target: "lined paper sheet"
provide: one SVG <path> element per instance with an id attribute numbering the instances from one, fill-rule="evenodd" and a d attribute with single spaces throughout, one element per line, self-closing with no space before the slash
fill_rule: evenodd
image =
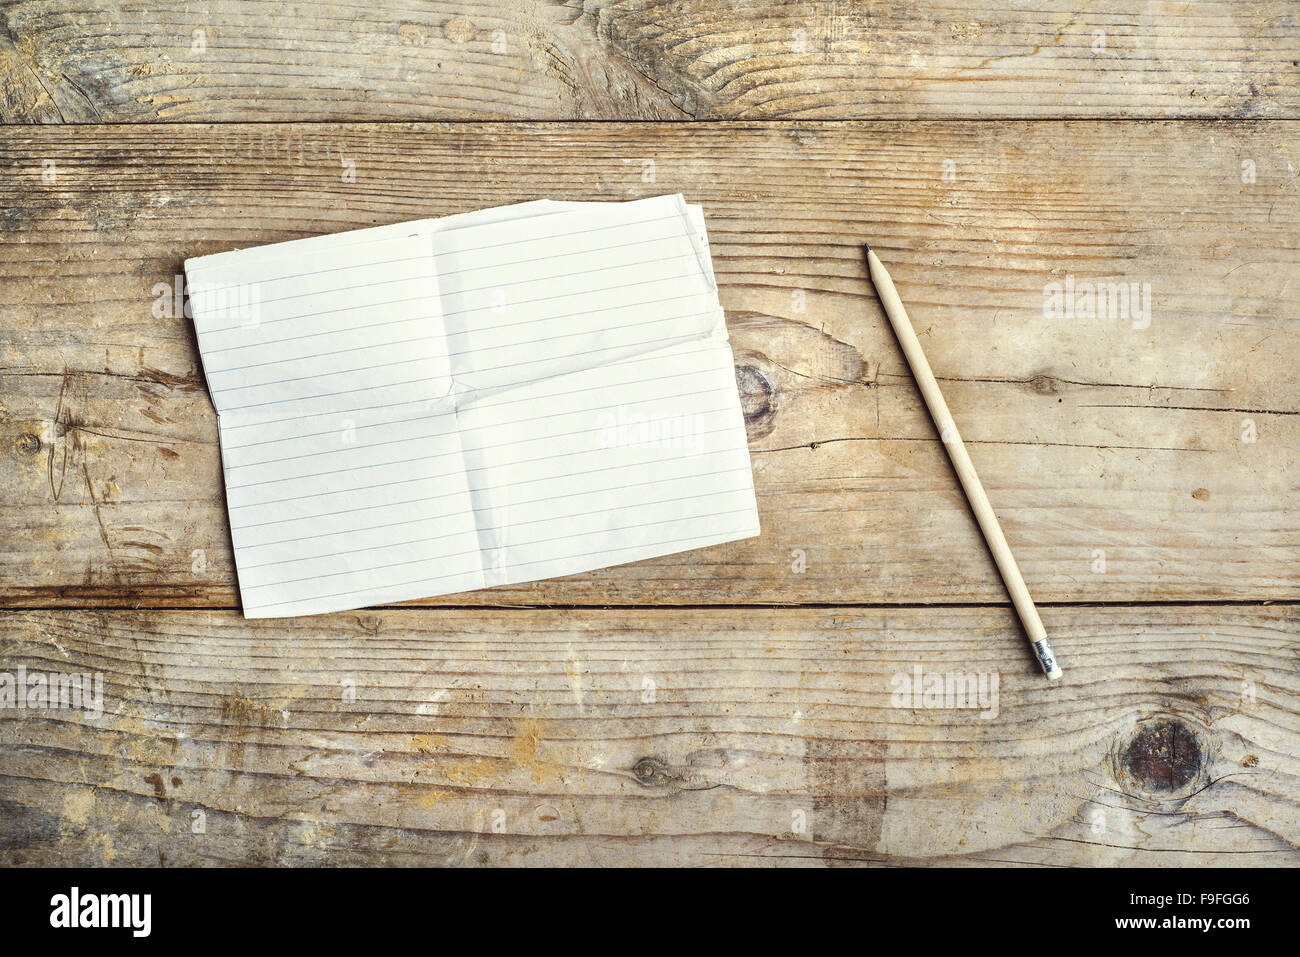
<path id="1" fill-rule="evenodd" d="M 194 259 L 186 263 L 196 330 L 218 421 L 243 610 L 249 618 L 313 614 L 563 575 L 757 535 L 758 520 L 742 415 L 700 211 L 672 196 L 623 204 L 534 203 Z"/>

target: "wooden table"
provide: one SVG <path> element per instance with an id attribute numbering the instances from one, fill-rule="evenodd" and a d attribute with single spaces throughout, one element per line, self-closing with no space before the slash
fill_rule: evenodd
<path id="1" fill-rule="evenodd" d="M 0 3 L 0 605 L 0 670 L 104 675 L 104 716 L 34 709 L 0 712 L 0 861 L 12 864 L 1300 864 L 1300 511 L 1300 80 L 1297 12 L 1284 1 L 1176 4 L 808 3 L 544 3 L 537 0 L 268 5 L 216 0 L 187 12 L 58 0 Z M 174 286 L 185 256 L 539 198 L 619 200 L 679 191 L 705 207 L 746 413 L 764 534 L 753 540 L 553 581 L 326 617 L 245 622 L 237 603 L 214 422 L 189 322 L 175 309 Z M 861 241 L 878 249 L 897 282 L 1067 670 L 1059 685 L 1040 676 L 865 274 Z M 998 680 L 994 708 L 899 695 L 918 673 Z"/>

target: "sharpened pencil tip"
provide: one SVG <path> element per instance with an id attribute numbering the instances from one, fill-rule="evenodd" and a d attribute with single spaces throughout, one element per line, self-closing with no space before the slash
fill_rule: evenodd
<path id="1" fill-rule="evenodd" d="M 870 252 L 871 248 L 869 244 L 864 242 L 863 245 L 864 251 L 869 252 Z"/>

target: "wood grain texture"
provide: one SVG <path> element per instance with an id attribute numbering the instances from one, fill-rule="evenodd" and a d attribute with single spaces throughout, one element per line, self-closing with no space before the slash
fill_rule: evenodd
<path id="1" fill-rule="evenodd" d="M 469 602 L 640 604 L 1003 602 L 1006 598 L 869 283 L 858 242 L 869 238 L 896 280 L 1036 601 L 1294 599 L 1300 596 L 1300 531 L 1297 506 L 1300 203 L 1294 170 L 1300 124 L 1172 123 L 464 125 L 9 128 L 0 133 L 0 443 L 0 521 L 15 531 L 0 542 L 0 600 L 11 605 L 235 605 L 215 427 L 188 321 L 171 310 L 171 284 L 186 256 L 541 197 L 615 200 L 679 191 L 705 206 L 748 422 L 764 534 L 759 539 L 554 581 L 476 593 Z M 1150 326 L 1101 304 L 1100 315 L 1046 316 L 1049 283 L 1127 282 L 1149 287 Z M 343 159 L 355 164 L 356 182 L 343 182 Z"/>
<path id="2" fill-rule="evenodd" d="M 81 0 L 11 0 L 0 6 L 0 120 L 13 123 L 62 122 L 518 119 L 937 118 L 952 117 L 1296 117 L 1300 97 L 1296 8 L 1283 0 L 1179 4 L 1101 0 L 1080 6 L 1025 2 L 854 2 L 847 0 L 664 3 L 647 0 L 394 2 L 376 6 L 306 0 L 287 11 L 274 5 L 220 0 L 194 8 L 161 10 L 140 4 L 89 4 Z"/>
<path id="3" fill-rule="evenodd" d="M 1057 613 L 1057 645 L 1067 662 L 1064 682 L 1049 685 L 1034 669 L 1008 609 L 397 610 L 249 623 L 233 612 L 9 611 L 0 616 L 0 661 L 9 670 L 103 673 L 104 713 L 98 720 L 70 712 L 0 711 L 0 860 L 7 864 L 742 864 L 941 863 L 945 864 L 1294 865 L 1300 863 L 1300 738 L 1297 615 L 1295 606 L 1073 608 Z M 904 707 L 893 695 L 917 666 L 926 674 L 997 674 L 993 708 Z"/>
<path id="4" fill-rule="evenodd" d="M 0 244 L 0 603 L 0 701 L 14 671 L 102 674 L 104 716 L 0 707 L 0 864 L 1300 865 L 1300 368 L 1300 122 L 1297 10 L 1285 1 L 1055 4 L 593 0 L 396 0 L 381 7 L 311 0 L 288 7 L 223 0 L 184 9 L 58 0 L 0 0 Z M 748 427 L 764 534 L 759 539 L 556 580 L 371 611 L 248 623 L 238 613 L 213 414 L 176 286 L 184 257 L 538 198 L 620 200 L 680 191 L 705 207 Z M 866 275 L 860 242 L 871 241 L 895 279 L 1066 669 L 1060 687 L 1040 677 Z M 997 697 L 963 709 L 894 696 L 914 674 L 996 678 Z M 1150 320 L 1119 309 L 1118 282 L 1149 289 Z M 1100 283 L 1106 295 L 1054 312 L 1050 292 Z"/>

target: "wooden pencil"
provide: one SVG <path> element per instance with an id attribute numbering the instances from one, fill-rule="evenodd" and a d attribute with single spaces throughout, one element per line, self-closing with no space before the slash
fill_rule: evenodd
<path id="1" fill-rule="evenodd" d="M 967 498 L 1039 663 L 1048 679 L 1059 679 L 1063 673 L 1054 654 L 1045 629 L 1016 562 L 951 415 L 896 289 L 887 271 L 876 254 L 865 245 L 870 276 Z"/>

